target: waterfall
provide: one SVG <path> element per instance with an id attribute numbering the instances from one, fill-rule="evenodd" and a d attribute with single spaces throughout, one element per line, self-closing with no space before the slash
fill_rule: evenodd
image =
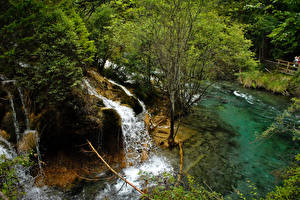
<path id="1" fill-rule="evenodd" d="M 16 156 L 16 154 L 10 143 L 6 140 L 0 135 L 0 156 L 4 154 L 7 157 L 5 158 L 11 159 Z"/>
<path id="2" fill-rule="evenodd" d="M 61 200 L 63 195 L 62 192 L 51 189 L 46 186 L 40 187 L 35 186 L 35 177 L 32 177 L 29 172 L 30 168 L 29 168 L 18 164 L 10 167 L 13 167 L 16 173 L 17 178 L 20 186 L 24 189 L 24 196 L 17 198 L 20 199 L 27 200 L 31 199 L 40 200 Z M 17 155 L 17 154 L 13 148 L 7 140 L 5 140 L 0 134 L 0 163 L 3 162 L 1 158 L 2 155 L 5 155 L 6 158 L 10 160 L 14 159 Z"/>
<path id="3" fill-rule="evenodd" d="M 40 173 L 42 177 L 43 180 L 43 171 L 41 163 L 41 156 L 39 148 L 39 140 L 40 142 L 38 134 L 35 130 L 34 136 L 35 134 L 36 148 L 36 149 L 38 157 L 38 163 L 40 171 Z"/>
<path id="4" fill-rule="evenodd" d="M 126 160 L 127 164 L 133 165 L 137 163 L 137 162 L 141 160 L 141 151 L 146 150 L 144 149 L 149 149 L 149 144 L 150 138 L 145 128 L 144 118 L 142 113 L 136 117 L 134 111 L 130 108 L 126 106 L 120 105 L 120 102 L 115 102 L 111 100 L 104 97 L 97 92 L 95 88 L 92 87 L 87 79 L 85 79 L 84 82 L 88 90 L 89 94 L 97 97 L 102 100 L 104 104 L 107 108 L 111 108 L 117 111 L 121 118 L 122 128 L 122 132 L 124 140 L 124 145 Z"/>
<path id="5" fill-rule="evenodd" d="M 20 138 L 20 129 L 19 124 L 18 122 L 16 113 L 13 99 L 13 96 L 9 90 L 6 90 L 7 92 L 11 107 L 13 116 L 13 123 L 14 123 L 16 138 L 18 142 Z M 2 85 L 5 85 L 11 83 L 14 85 L 15 85 L 16 81 L 14 80 L 8 80 L 4 79 L 6 80 L 1 81 Z M 6 77 L 2 76 L 0 78 L 3 79 Z"/>
<path id="6" fill-rule="evenodd" d="M 38 162 L 41 175 L 43 172 L 41 164 L 41 155 L 39 149 L 39 138 L 38 134 L 36 130 L 30 130 L 30 126 L 29 115 L 26 106 L 25 107 L 24 97 L 23 93 L 20 87 L 16 88 L 18 89 L 19 94 L 23 108 L 25 117 L 25 121 L 26 127 L 24 131 L 23 135 L 25 135 L 29 133 L 33 133 L 35 137 L 36 146 L 36 150 L 38 155 Z M 12 111 L 16 137 L 17 137 L 17 143 L 21 138 L 21 136 L 19 124 L 18 122 L 14 104 L 13 97 L 10 91 L 8 89 L 7 91 L 8 95 Z M 10 83 L 14 84 L 15 86 L 16 81 L 14 80 L 4 80 L 3 82 L 2 80 L 2 85 L 4 85 Z M 2 79 L 6 78 L 4 76 L 0 76 L 1 80 Z M 2 140 L 0 137 L 0 141 L 4 142 L 3 141 L 3 137 Z M 7 144 L 9 144 L 8 141 Z"/>
<path id="7" fill-rule="evenodd" d="M 118 102 L 115 102 L 104 97 L 97 92 L 95 88 L 92 87 L 87 79 L 84 79 L 83 81 L 88 90 L 89 94 L 102 99 L 105 106 L 116 110 L 120 116 L 122 121 L 122 132 L 124 137 L 125 153 L 127 161 L 128 167 L 122 170 L 123 176 L 137 187 L 142 188 L 146 184 L 143 178 L 141 178 L 142 172 L 146 172 L 149 176 L 161 176 L 164 172 L 172 173 L 173 169 L 168 160 L 164 157 L 158 155 L 158 150 L 153 149 L 152 141 L 145 127 L 144 118 L 147 112 L 144 103 L 138 99 L 143 108 L 143 112 L 136 116 L 134 112 L 131 108 L 122 105 Z M 120 199 L 140 199 L 140 194 L 130 187 L 125 185 L 123 181 L 119 179 L 113 184 L 107 184 L 105 189 L 99 192 L 95 199 L 106 199 L 106 198 L 119 200 Z M 141 163 L 141 153 L 146 150 L 149 153 L 147 161 Z M 134 96 L 125 87 L 110 80 L 109 81 L 113 84 L 117 85 L 125 91 L 128 96 Z"/>
<path id="8" fill-rule="evenodd" d="M 21 101 L 23 108 L 25 117 L 26 129 L 26 130 L 30 130 L 30 125 L 28 112 L 26 108 L 24 100 L 24 96 L 20 87 L 18 87 L 18 91 L 21 99 Z"/>
<path id="9" fill-rule="evenodd" d="M 129 96 L 133 96 L 133 94 L 125 87 L 111 80 L 107 80 L 113 84 L 118 86 L 123 89 L 124 92 Z M 142 101 L 137 98 L 136 98 L 142 107 L 143 109 L 143 113 L 146 113 L 147 111 L 145 105 Z"/>
<path id="10" fill-rule="evenodd" d="M 8 95 L 12 111 L 13 116 L 13 120 L 14 124 L 16 137 L 17 137 L 17 141 L 19 140 L 20 136 L 20 132 L 19 125 L 17 119 L 16 113 L 15 111 L 13 97 L 11 93 L 7 90 Z"/>

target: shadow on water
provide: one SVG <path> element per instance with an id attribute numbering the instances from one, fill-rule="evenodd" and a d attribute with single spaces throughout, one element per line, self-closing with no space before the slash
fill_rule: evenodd
<path id="1" fill-rule="evenodd" d="M 234 199 L 237 199 L 236 190 L 246 195 L 252 192 L 256 192 L 258 196 L 262 196 L 273 189 L 275 185 L 281 183 L 279 176 L 279 170 L 287 166 L 289 161 L 293 160 L 293 155 L 299 150 L 299 146 L 295 147 L 288 139 L 276 136 L 266 140 L 257 140 L 256 136 L 266 129 L 283 110 L 287 108 L 289 102 L 288 98 L 272 94 L 265 92 L 246 89 L 234 84 L 224 82 L 217 84 L 211 88 L 206 98 L 195 107 L 195 112 L 183 119 L 182 126 L 197 132 L 191 138 L 184 143 L 184 171 L 189 174 L 195 177 L 198 182 L 202 184 L 207 185 L 212 189 Z M 252 189 L 254 185 L 258 189 Z"/>

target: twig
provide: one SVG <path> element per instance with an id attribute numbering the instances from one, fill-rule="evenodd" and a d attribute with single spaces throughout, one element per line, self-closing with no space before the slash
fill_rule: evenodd
<path id="1" fill-rule="evenodd" d="M 112 168 L 110 166 L 99 154 L 95 149 L 92 144 L 91 144 L 89 140 L 87 140 L 88 143 L 92 149 L 101 160 L 111 171 L 121 179 L 127 183 L 131 186 L 137 191 L 143 195 L 146 194 L 140 190 L 131 183 L 128 181 L 118 173 Z"/>

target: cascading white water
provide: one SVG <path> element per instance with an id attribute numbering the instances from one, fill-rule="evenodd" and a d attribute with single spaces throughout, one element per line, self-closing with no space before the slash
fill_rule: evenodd
<path id="1" fill-rule="evenodd" d="M 30 125 L 29 116 L 24 100 L 24 96 L 20 87 L 16 88 L 18 89 L 19 94 L 23 108 L 25 117 L 25 122 L 26 126 L 24 131 L 22 135 L 21 134 L 19 124 L 18 122 L 14 104 L 13 97 L 10 91 L 8 89 L 7 92 L 11 107 L 13 116 L 13 120 L 15 129 L 15 133 L 17 138 L 17 143 L 21 138 L 22 136 L 27 134 L 29 133 L 33 133 L 35 137 L 36 146 L 36 150 L 38 155 L 38 163 L 41 175 L 43 172 L 41 164 L 41 155 L 39 149 L 39 138 L 38 134 L 36 130 L 30 130 Z M 14 80 L 5 80 L 1 82 L 3 85 L 11 83 L 14 85 L 15 85 L 16 81 Z M 0 141 L 6 141 L 2 138 L 0 138 Z M 1 79 L 2 79 L 6 77 L 2 76 Z M 9 144 L 8 141 L 7 144 Z"/>
<path id="2" fill-rule="evenodd" d="M 25 117 L 26 129 L 26 130 L 30 130 L 30 126 L 29 117 L 27 109 L 25 105 L 24 98 L 24 96 L 20 87 L 18 87 L 18 91 L 21 99 L 21 101 L 23 108 Z"/>
<path id="3" fill-rule="evenodd" d="M 28 134 L 29 133 L 33 133 L 34 135 L 35 140 L 36 144 L 36 152 L 38 156 L 38 164 L 40 171 L 40 173 L 43 179 L 43 171 L 41 163 L 41 156 L 39 148 L 39 136 L 37 131 L 35 130 L 31 130 L 30 127 L 29 115 L 24 101 L 24 96 L 20 87 L 18 87 L 18 91 L 20 96 L 22 105 L 23 107 L 25 118 L 26 128 L 23 134 L 24 135 Z"/>
<path id="4" fill-rule="evenodd" d="M 85 79 L 84 82 L 88 90 L 89 94 L 93 95 L 97 97 L 102 100 L 104 104 L 107 108 L 111 108 L 117 111 L 121 118 L 122 127 L 122 131 L 124 142 L 125 153 L 126 159 L 127 164 L 133 165 L 140 161 L 141 159 L 140 151 L 146 148 L 150 148 L 147 145 L 149 137 L 146 131 L 143 117 L 141 115 L 136 117 L 134 111 L 130 108 L 126 106 L 120 105 L 120 102 L 115 102 L 104 97 L 97 92 L 96 89 L 91 86 L 87 79 Z"/>
<path id="5" fill-rule="evenodd" d="M 151 175 L 158 176 L 165 172 L 172 172 L 172 167 L 164 157 L 158 156 L 157 152 L 152 154 L 153 148 L 149 154 L 149 159 L 143 163 L 141 160 L 141 153 L 144 150 L 148 151 L 153 146 L 149 135 L 145 127 L 144 118 L 146 112 L 145 105 L 141 101 L 137 99 L 141 104 L 143 108 L 143 112 L 136 116 L 134 112 L 131 108 L 122 105 L 118 102 L 115 102 L 104 97 L 97 93 L 97 91 L 89 84 L 88 80 L 84 80 L 84 83 L 90 94 L 102 99 L 105 106 L 116 110 L 120 116 L 122 121 L 122 131 L 124 135 L 124 144 L 127 162 L 133 165 L 122 170 L 121 174 L 141 189 L 145 181 L 140 176 L 139 171 L 145 171 Z M 34 177 L 30 176 L 27 169 L 19 165 L 16 169 L 18 175 L 24 188 L 26 195 L 21 199 L 32 199 L 49 200 L 62 199 L 66 197 L 65 194 L 54 189 L 47 188 L 46 186 L 42 187 L 38 187 L 34 185 L 35 179 Z M 99 192 L 95 199 L 103 199 L 108 196 L 111 199 L 138 199 L 140 194 L 138 193 L 129 186 L 125 185 L 122 180 L 117 180 L 116 182 L 108 186 L 103 190 Z M 0 154 L 13 155 L 6 147 L 10 144 L 5 140 L 0 138 Z M 119 85 L 128 95 L 132 96 L 132 94 L 124 87 Z M 25 130 L 24 135 L 27 134 L 33 130 Z M 38 144 L 38 138 L 36 138 L 37 142 Z M 84 192 L 82 196 L 85 196 Z M 10 158 L 15 157 L 15 155 Z"/>
<path id="6" fill-rule="evenodd" d="M 158 176 L 166 172 L 172 173 L 173 169 L 168 161 L 163 157 L 158 156 L 153 153 L 149 152 L 149 159 L 143 163 L 141 161 L 141 152 L 145 151 L 149 151 L 152 146 L 152 142 L 150 137 L 145 126 L 144 119 L 146 111 L 147 113 L 144 103 L 137 99 L 140 103 L 143 108 L 143 112 L 136 116 L 132 109 L 122 105 L 121 106 L 119 102 L 115 102 L 104 97 L 97 92 L 95 88 L 92 87 L 87 79 L 85 78 L 84 83 L 88 89 L 89 94 L 93 95 L 103 100 L 104 105 L 109 108 L 112 108 L 116 110 L 120 116 L 122 120 L 122 129 L 124 137 L 125 151 L 127 162 L 134 165 L 126 168 L 122 172 L 125 178 L 131 182 L 137 187 L 142 188 L 145 181 L 139 176 L 141 176 L 140 172 L 146 172 L 151 176 Z M 135 191 L 134 189 L 129 186 L 124 186 L 124 182 L 122 180 L 118 180 L 114 185 L 107 184 L 106 188 L 97 195 L 96 199 L 107 199 L 105 198 L 114 199 L 138 199 L 140 194 Z M 116 85 L 123 89 L 126 94 L 130 96 L 134 96 L 125 87 L 114 82 L 109 80 L 111 83 Z"/>
<path id="7" fill-rule="evenodd" d="M 125 87 L 111 80 L 107 80 L 113 84 L 118 86 L 123 89 L 124 92 L 129 96 L 133 96 L 133 94 Z M 140 100 L 137 98 L 136 98 L 142 107 L 143 109 L 143 113 L 145 114 L 147 112 L 145 104 Z"/>
<path id="8" fill-rule="evenodd" d="M 35 186 L 35 177 L 32 177 L 29 172 L 29 168 L 25 167 L 21 165 L 17 165 L 13 166 L 16 173 L 19 184 L 23 189 L 24 195 L 21 199 L 26 200 L 61 200 L 63 195 L 62 192 L 57 191 L 50 189 L 49 188 L 45 186 L 40 188 L 40 187 Z M 3 154 L 7 159 L 11 160 L 15 158 L 17 154 L 13 148 L 7 140 L 5 140 L 0 134 L 0 163 L 4 161 L 1 158 Z"/>
<path id="9" fill-rule="evenodd" d="M 11 159 L 16 156 L 16 154 L 14 150 L 8 141 L 6 140 L 0 135 L 0 156 L 3 155 L 7 156 L 6 157 L 6 158 Z"/>
<path id="10" fill-rule="evenodd" d="M 14 106 L 14 103 L 12 94 L 8 91 L 7 91 L 11 107 L 13 116 L 13 120 L 15 129 L 15 133 L 17 138 L 17 142 L 19 140 L 20 136 L 20 130 L 17 118 L 16 113 Z"/>
<path id="11" fill-rule="evenodd" d="M 16 133 L 17 142 L 20 138 L 20 129 L 15 109 L 13 97 L 10 91 L 8 90 L 5 91 L 7 92 L 11 107 L 13 116 L 13 121 L 15 129 L 15 135 Z M 15 85 L 16 81 L 14 80 L 3 80 L 5 81 L 1 81 L 1 82 L 4 87 L 7 84 L 13 83 L 11 84 Z M 1 75 L 1 79 L 3 79 L 6 77 L 2 76 Z"/>

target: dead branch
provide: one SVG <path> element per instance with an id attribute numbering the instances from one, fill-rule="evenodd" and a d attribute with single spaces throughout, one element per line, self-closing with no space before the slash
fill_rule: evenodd
<path id="1" fill-rule="evenodd" d="M 92 149 L 101 160 L 110 170 L 111 171 L 121 179 L 127 183 L 131 186 L 137 191 L 143 195 L 146 194 L 140 190 L 131 183 L 128 181 L 118 173 L 112 168 L 110 166 L 99 154 L 95 149 L 92 144 L 91 144 L 89 140 L 87 140 L 88 143 Z"/>

